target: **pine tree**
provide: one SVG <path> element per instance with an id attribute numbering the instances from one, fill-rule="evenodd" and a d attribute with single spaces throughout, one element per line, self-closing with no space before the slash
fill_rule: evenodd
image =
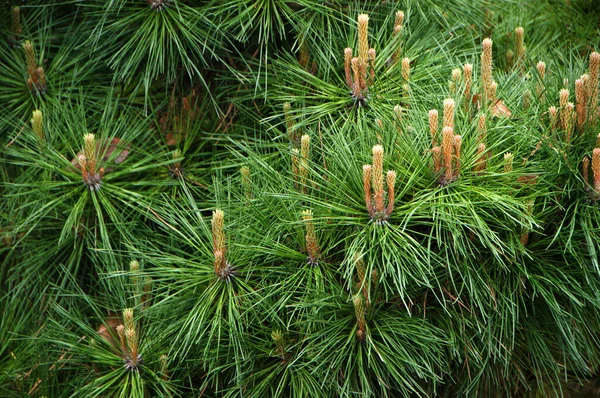
<path id="1" fill-rule="evenodd" d="M 600 373 L 600 233 L 599 12 L 590 2 L 518 4 L 509 1 L 421 0 L 412 2 L 197 0 L 40 1 L 2 3 L 0 60 L 0 337 L 0 389 L 10 396 L 86 397 L 209 396 L 290 397 L 383 396 L 574 396 L 594 389 L 582 385 Z"/>

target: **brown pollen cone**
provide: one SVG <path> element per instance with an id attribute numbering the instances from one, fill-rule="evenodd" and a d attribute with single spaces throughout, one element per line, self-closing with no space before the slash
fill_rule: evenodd
<path id="1" fill-rule="evenodd" d="M 443 127 L 449 127 L 453 129 L 454 129 L 454 118 L 455 106 L 455 102 L 454 100 L 449 98 L 450 99 L 445 99 L 443 103 L 444 110 L 443 117 Z"/>
<path id="2" fill-rule="evenodd" d="M 373 185 L 374 197 L 373 196 L 375 211 L 377 213 L 382 213 L 384 210 L 384 195 L 383 172 L 383 147 L 380 145 L 375 145 L 372 150 L 373 156 L 372 184 Z"/>
<path id="3" fill-rule="evenodd" d="M 596 193 L 600 193 L 600 148 L 596 148 L 593 150 L 592 159 L 592 166 L 593 182 L 593 186 Z"/>
<path id="4" fill-rule="evenodd" d="M 443 163 L 444 170 L 444 174 L 441 181 L 440 180 L 441 185 L 446 185 L 452 181 L 453 177 L 453 172 L 452 163 L 454 144 L 454 132 L 452 128 L 448 126 L 445 126 L 442 131 L 442 143 L 441 148 Z"/>
<path id="5" fill-rule="evenodd" d="M 345 48 L 344 53 L 344 67 L 346 83 L 348 87 L 351 91 L 353 90 L 352 65 L 352 49 L 350 48 Z"/>
<path id="6" fill-rule="evenodd" d="M 587 104 L 588 100 L 587 96 L 587 92 L 584 79 L 579 78 L 575 82 L 575 94 L 576 102 L 577 124 L 577 128 L 582 128 L 587 116 Z"/>
<path id="7" fill-rule="evenodd" d="M 432 141 L 432 147 L 438 146 L 437 145 L 436 139 L 439 123 L 439 114 L 437 110 L 433 109 L 431 110 L 430 110 L 428 114 L 429 118 L 429 128 Z"/>

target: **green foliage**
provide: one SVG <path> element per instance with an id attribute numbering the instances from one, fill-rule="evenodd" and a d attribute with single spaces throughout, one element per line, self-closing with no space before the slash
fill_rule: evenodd
<path id="1" fill-rule="evenodd" d="M 65 1 L 59 2 L 30 1 L 18 8 L 3 2 L 0 56 L 0 337 L 0 388 L 9 396 L 155 397 L 197 396 L 300 397 L 369 396 L 574 396 L 598 393 L 583 384 L 600 372 L 600 152 L 592 84 L 587 87 L 586 120 L 578 124 L 577 113 L 583 106 L 574 82 L 590 70 L 590 56 L 598 47 L 600 8 L 591 0 L 523 2 L 471 0 L 394 2 L 210 0 Z M 496 101 L 483 95 L 489 87 L 482 73 L 482 40 L 493 37 L 493 81 L 497 83 Z M 368 14 L 368 54 L 361 54 L 358 15 Z M 525 28 L 524 59 L 515 60 L 515 27 Z M 561 89 L 570 90 L 574 128 L 566 128 L 569 105 L 558 103 Z M 441 131 L 448 98 L 455 100 L 452 130 Z M 472 80 L 466 80 L 464 64 L 473 64 Z M 430 112 L 439 111 L 432 137 Z M 558 123 L 553 124 L 551 106 L 557 107 Z"/>

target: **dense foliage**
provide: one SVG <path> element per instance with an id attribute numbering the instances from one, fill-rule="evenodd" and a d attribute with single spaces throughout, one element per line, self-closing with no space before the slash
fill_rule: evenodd
<path id="1" fill-rule="evenodd" d="M 0 90 L 0 388 L 6 396 L 86 397 L 215 396 L 279 397 L 392 396 L 557 396 L 595 392 L 589 381 L 600 372 L 600 127 L 599 91 L 600 7 L 595 0 L 488 1 L 484 0 L 345 1 L 213 0 L 32 0 L 1 3 Z"/>

